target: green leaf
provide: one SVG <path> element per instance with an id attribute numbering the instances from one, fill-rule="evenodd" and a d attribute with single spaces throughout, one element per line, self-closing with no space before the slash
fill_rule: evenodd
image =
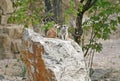
<path id="1" fill-rule="evenodd" d="M 102 36 L 102 34 L 98 33 L 96 35 L 97 38 L 101 38 Z"/>
<path id="2" fill-rule="evenodd" d="M 8 68 L 8 64 L 4 66 L 6 67 L 4 68 Z"/>
<path id="3" fill-rule="evenodd" d="M 52 21 L 50 22 L 49 22 L 42 27 L 43 30 L 48 30 L 52 27 L 53 27 L 55 23 L 56 22 Z"/>
<path id="4" fill-rule="evenodd" d="M 102 39 L 107 40 L 109 38 L 109 34 L 105 32 L 103 32 L 103 34 Z"/>
<path id="5" fill-rule="evenodd" d="M 96 45 L 96 52 L 98 52 L 102 51 L 102 44 L 100 43 L 95 43 Z"/>

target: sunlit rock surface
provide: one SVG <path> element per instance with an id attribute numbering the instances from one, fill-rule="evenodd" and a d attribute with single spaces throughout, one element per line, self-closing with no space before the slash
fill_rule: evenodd
<path id="1" fill-rule="evenodd" d="M 91 81 L 88 76 L 85 64 L 82 50 L 80 46 L 72 40 L 69 40 L 67 41 L 55 38 L 47 38 L 43 37 L 29 29 L 25 29 L 23 39 L 23 45 L 24 45 L 22 49 L 22 56 L 25 63 L 27 67 L 27 81 Z"/>

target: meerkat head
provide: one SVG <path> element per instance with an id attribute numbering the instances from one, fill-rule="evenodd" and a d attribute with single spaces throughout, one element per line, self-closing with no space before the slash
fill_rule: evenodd
<path id="1" fill-rule="evenodd" d="M 68 30 L 69 27 L 66 25 L 62 25 L 62 28 Z"/>
<path id="2" fill-rule="evenodd" d="M 54 28 L 58 29 L 59 27 L 60 29 L 60 25 L 56 24 L 55 23 Z"/>

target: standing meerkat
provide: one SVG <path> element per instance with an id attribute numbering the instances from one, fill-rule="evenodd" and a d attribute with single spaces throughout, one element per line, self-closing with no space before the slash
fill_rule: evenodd
<path id="1" fill-rule="evenodd" d="M 67 40 L 68 36 L 68 26 L 64 25 L 63 24 L 60 28 L 59 34 L 59 38 L 61 38 L 63 40 Z"/>
<path id="2" fill-rule="evenodd" d="M 51 38 L 56 38 L 58 36 L 57 32 L 57 28 L 59 28 L 59 25 L 57 24 L 55 24 L 52 28 L 47 31 L 46 36 L 46 37 Z"/>

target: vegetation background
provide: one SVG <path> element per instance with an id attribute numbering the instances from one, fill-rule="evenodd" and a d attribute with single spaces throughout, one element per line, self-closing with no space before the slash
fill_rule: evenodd
<path id="1" fill-rule="evenodd" d="M 61 25 L 63 24 L 67 24 L 69 27 L 69 33 L 76 42 L 80 45 L 81 45 L 84 52 L 84 56 L 86 60 L 88 69 L 90 70 L 90 76 L 92 76 L 94 70 L 93 66 L 94 66 L 93 60 L 96 53 L 97 52 L 101 52 L 103 48 L 101 41 L 109 39 L 115 36 L 113 34 L 112 36 L 110 35 L 114 33 L 115 35 L 117 34 L 113 32 L 117 31 L 119 33 L 120 15 L 120 0 L 12 0 L 14 4 L 15 11 L 14 12 L 9 19 L 9 23 L 19 24 L 23 24 L 25 28 L 26 27 L 33 28 L 35 31 L 40 33 L 41 34 L 46 34 L 47 30 L 52 27 L 55 23 L 57 23 Z M 8 67 L 7 65 L 4 67 Z M 42 32 L 40 31 L 41 29 L 42 31 Z"/>

